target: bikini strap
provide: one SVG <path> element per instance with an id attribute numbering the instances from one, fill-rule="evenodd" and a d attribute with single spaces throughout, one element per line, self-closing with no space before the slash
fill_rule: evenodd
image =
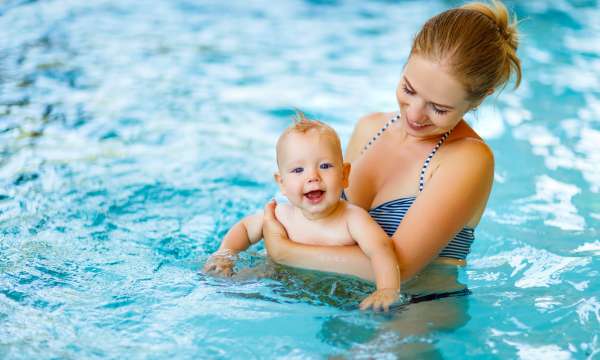
<path id="1" fill-rule="evenodd" d="M 432 158 L 451 133 L 452 130 L 450 130 L 444 134 L 443 135 L 437 143 L 426 159 L 422 168 L 420 172 L 419 181 L 419 192 L 422 192 L 424 187 L 424 179 L 425 173 L 429 166 Z"/>
<path id="2" fill-rule="evenodd" d="M 429 166 L 432 158 L 441 146 L 449 136 L 452 131 L 451 129 L 443 135 L 432 150 L 426 159 L 421 169 L 419 179 L 419 192 L 422 192 L 424 187 L 424 179 L 425 173 Z M 400 112 L 390 119 L 362 149 L 361 156 L 391 125 L 400 119 Z"/>
<path id="3" fill-rule="evenodd" d="M 387 122 L 376 134 L 363 148 L 361 152 L 361 156 L 382 134 L 385 131 L 394 123 L 400 119 L 400 113 L 398 113 Z"/>

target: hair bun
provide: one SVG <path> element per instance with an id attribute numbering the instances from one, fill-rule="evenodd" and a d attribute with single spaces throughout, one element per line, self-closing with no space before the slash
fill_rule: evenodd
<path id="1" fill-rule="evenodd" d="M 464 86 L 470 101 L 480 101 L 496 89 L 503 87 L 514 74 L 515 78 L 515 88 L 519 86 L 521 79 L 521 64 L 517 54 L 518 42 L 517 22 L 510 16 L 506 7 L 499 0 L 492 0 L 490 4 L 479 2 L 469 3 L 457 8 L 447 10 L 433 17 L 427 21 L 414 39 L 411 54 L 420 54 L 432 60 L 443 61 L 447 57 L 451 57 L 451 72 Z"/>
<path id="2" fill-rule="evenodd" d="M 492 0 L 490 5 L 480 2 L 473 2 L 464 5 L 460 8 L 464 9 L 476 11 L 490 19 L 495 26 L 500 36 L 515 50 L 517 49 L 518 45 L 517 21 L 513 19 L 510 23 L 510 15 L 507 9 L 503 3 L 496 0 Z"/>

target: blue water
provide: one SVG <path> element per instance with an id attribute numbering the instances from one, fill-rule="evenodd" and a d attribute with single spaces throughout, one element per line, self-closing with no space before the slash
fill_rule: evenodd
<path id="1" fill-rule="evenodd" d="M 197 271 L 231 225 L 243 215 L 259 208 L 277 191 L 272 179 L 276 135 L 289 123 L 294 106 L 335 126 L 345 143 L 357 118 L 370 112 L 396 109 L 394 91 L 414 33 L 428 17 L 459 2 L 315 1 L 253 2 L 189 1 L 5 1 L 0 3 L 0 359 L 98 358 L 325 358 L 333 356 L 364 358 L 428 357 L 460 358 L 583 359 L 600 357 L 600 235 L 600 4 L 596 1 L 508 2 L 521 21 L 524 80 L 520 89 L 489 99 L 469 120 L 496 152 L 495 185 L 486 214 L 479 225 L 467 268 L 458 272 L 458 279 L 472 291 L 472 295 L 406 305 L 387 315 L 358 312 L 355 306 L 372 286 L 355 279 L 276 266 L 266 260 L 260 246 L 242 257 L 239 275 L 231 281 L 206 277 Z M 450 269 L 432 268 L 430 272 L 444 274 Z"/>

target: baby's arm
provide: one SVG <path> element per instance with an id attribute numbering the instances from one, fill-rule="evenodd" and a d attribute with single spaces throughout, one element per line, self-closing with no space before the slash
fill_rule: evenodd
<path id="1" fill-rule="evenodd" d="M 382 309 L 387 311 L 389 307 L 399 296 L 400 284 L 400 272 L 393 246 L 391 240 L 379 225 L 370 217 L 368 213 L 361 208 L 355 207 L 349 209 L 348 228 L 351 236 L 358 244 L 362 250 L 370 259 L 376 281 L 377 291 L 372 294 L 368 297 L 359 305 L 362 310 L 372 307 L 375 310 Z"/>
<path id="2" fill-rule="evenodd" d="M 262 239 L 262 225 L 263 213 L 262 211 L 255 214 L 247 216 L 234 225 L 226 234 L 220 246 L 218 251 L 224 250 L 226 249 L 238 253 L 247 249 L 251 245 Z"/>
<path id="3" fill-rule="evenodd" d="M 204 272 L 224 275 L 228 276 L 232 275 L 235 262 L 235 258 L 238 253 L 245 250 L 251 245 L 262 239 L 262 229 L 263 213 L 259 212 L 248 216 L 236 223 L 226 234 L 219 248 L 207 261 L 203 269 Z"/>

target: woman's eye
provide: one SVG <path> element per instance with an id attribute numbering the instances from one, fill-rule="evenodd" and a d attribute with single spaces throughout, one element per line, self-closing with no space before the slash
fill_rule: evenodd
<path id="1" fill-rule="evenodd" d="M 323 163 L 325 164 L 321 164 L 320 167 L 322 169 L 328 169 L 333 167 L 334 166 L 330 163 Z"/>
<path id="2" fill-rule="evenodd" d="M 433 109 L 435 113 L 439 115 L 443 115 L 447 113 L 448 111 L 449 110 L 444 110 L 440 109 L 435 106 L 432 106 Z"/>
<path id="3" fill-rule="evenodd" d="M 407 88 L 409 87 L 405 84 L 403 84 L 402 87 L 403 91 L 407 94 L 410 95 L 414 95 L 416 92 L 414 90 Z"/>
<path id="4" fill-rule="evenodd" d="M 303 172 L 303 168 L 302 167 L 298 167 L 293 169 L 292 168 L 291 173 L 301 173 Z"/>

